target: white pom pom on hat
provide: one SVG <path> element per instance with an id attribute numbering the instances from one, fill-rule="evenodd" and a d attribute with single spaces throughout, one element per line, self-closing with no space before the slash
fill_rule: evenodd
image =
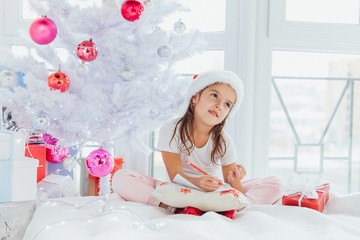
<path id="1" fill-rule="evenodd" d="M 185 99 L 188 104 L 192 97 L 205 88 L 216 83 L 222 83 L 230 85 L 234 90 L 237 96 L 235 103 L 232 108 L 229 114 L 229 117 L 233 115 L 237 111 L 241 104 L 243 99 L 244 92 L 244 88 L 242 80 L 238 76 L 238 75 L 233 72 L 226 70 L 210 70 L 212 71 L 207 71 L 194 76 L 194 79 L 190 83 L 187 89 L 186 99 Z"/>

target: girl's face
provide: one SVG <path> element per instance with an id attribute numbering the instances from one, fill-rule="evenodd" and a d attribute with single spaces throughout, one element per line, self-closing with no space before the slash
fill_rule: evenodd
<path id="1" fill-rule="evenodd" d="M 194 115 L 196 122 L 198 120 L 204 124 L 211 126 L 214 126 L 222 122 L 227 116 L 236 100 L 236 93 L 230 85 L 221 83 L 217 83 L 204 89 L 202 93 L 197 93 L 192 99 L 192 104 L 194 104 Z"/>

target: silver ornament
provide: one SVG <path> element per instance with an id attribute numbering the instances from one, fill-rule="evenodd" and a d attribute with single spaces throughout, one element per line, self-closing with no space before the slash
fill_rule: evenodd
<path id="1" fill-rule="evenodd" d="M 120 72 L 120 77 L 125 81 L 130 81 L 135 78 L 135 73 L 129 66 L 125 66 Z"/>
<path id="2" fill-rule="evenodd" d="M 186 26 L 182 21 L 180 18 L 178 21 L 174 23 L 174 31 L 177 33 L 181 33 L 185 32 L 186 28 Z"/>
<path id="3" fill-rule="evenodd" d="M 157 50 L 157 54 L 161 57 L 169 57 L 171 54 L 171 49 L 166 45 L 164 45 L 160 47 Z"/>
<path id="4" fill-rule="evenodd" d="M 75 168 L 77 163 L 75 159 L 73 158 L 75 157 L 67 157 L 63 162 L 63 166 L 66 170 L 70 171 L 74 169 Z"/>
<path id="5" fill-rule="evenodd" d="M 42 111 L 40 111 L 32 115 L 31 122 L 32 126 L 35 130 L 44 131 L 49 127 L 50 123 L 50 118 L 48 114 Z"/>
<path id="6" fill-rule="evenodd" d="M 85 63 L 84 62 L 80 64 L 79 64 L 76 69 L 76 72 L 78 76 L 83 77 L 87 76 L 87 75 L 89 71 L 89 69 Z"/>
<path id="7" fill-rule="evenodd" d="M 18 79 L 17 75 L 13 71 L 6 69 L 0 73 L 0 87 L 9 88 L 13 88 L 17 85 L 18 81 Z"/>

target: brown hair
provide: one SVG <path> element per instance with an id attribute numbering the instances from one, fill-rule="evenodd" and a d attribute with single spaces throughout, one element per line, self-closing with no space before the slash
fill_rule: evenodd
<path id="1" fill-rule="evenodd" d="M 189 156 L 194 147 L 194 143 L 191 139 L 191 136 L 193 136 L 193 129 L 194 111 L 194 107 L 190 99 L 188 107 L 184 115 L 180 118 L 176 124 L 172 137 L 169 144 L 174 139 L 178 126 L 179 128 L 179 133 L 182 146 L 181 151 L 186 152 Z M 226 152 L 226 143 L 222 131 L 226 121 L 227 116 L 222 122 L 216 125 L 211 129 L 213 144 L 213 149 L 211 153 L 211 161 L 214 165 L 218 165 L 215 158 L 220 158 L 224 156 Z M 207 87 L 198 92 L 200 98 L 202 93 Z M 185 143 L 190 142 L 190 147 Z M 216 83 L 209 86 L 208 87 L 212 86 L 219 83 Z"/>

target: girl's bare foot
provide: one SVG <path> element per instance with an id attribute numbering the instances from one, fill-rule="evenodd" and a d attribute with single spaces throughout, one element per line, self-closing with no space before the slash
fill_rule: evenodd
<path id="1" fill-rule="evenodd" d="M 161 207 L 167 209 L 169 206 L 161 202 L 159 205 L 159 207 Z"/>

